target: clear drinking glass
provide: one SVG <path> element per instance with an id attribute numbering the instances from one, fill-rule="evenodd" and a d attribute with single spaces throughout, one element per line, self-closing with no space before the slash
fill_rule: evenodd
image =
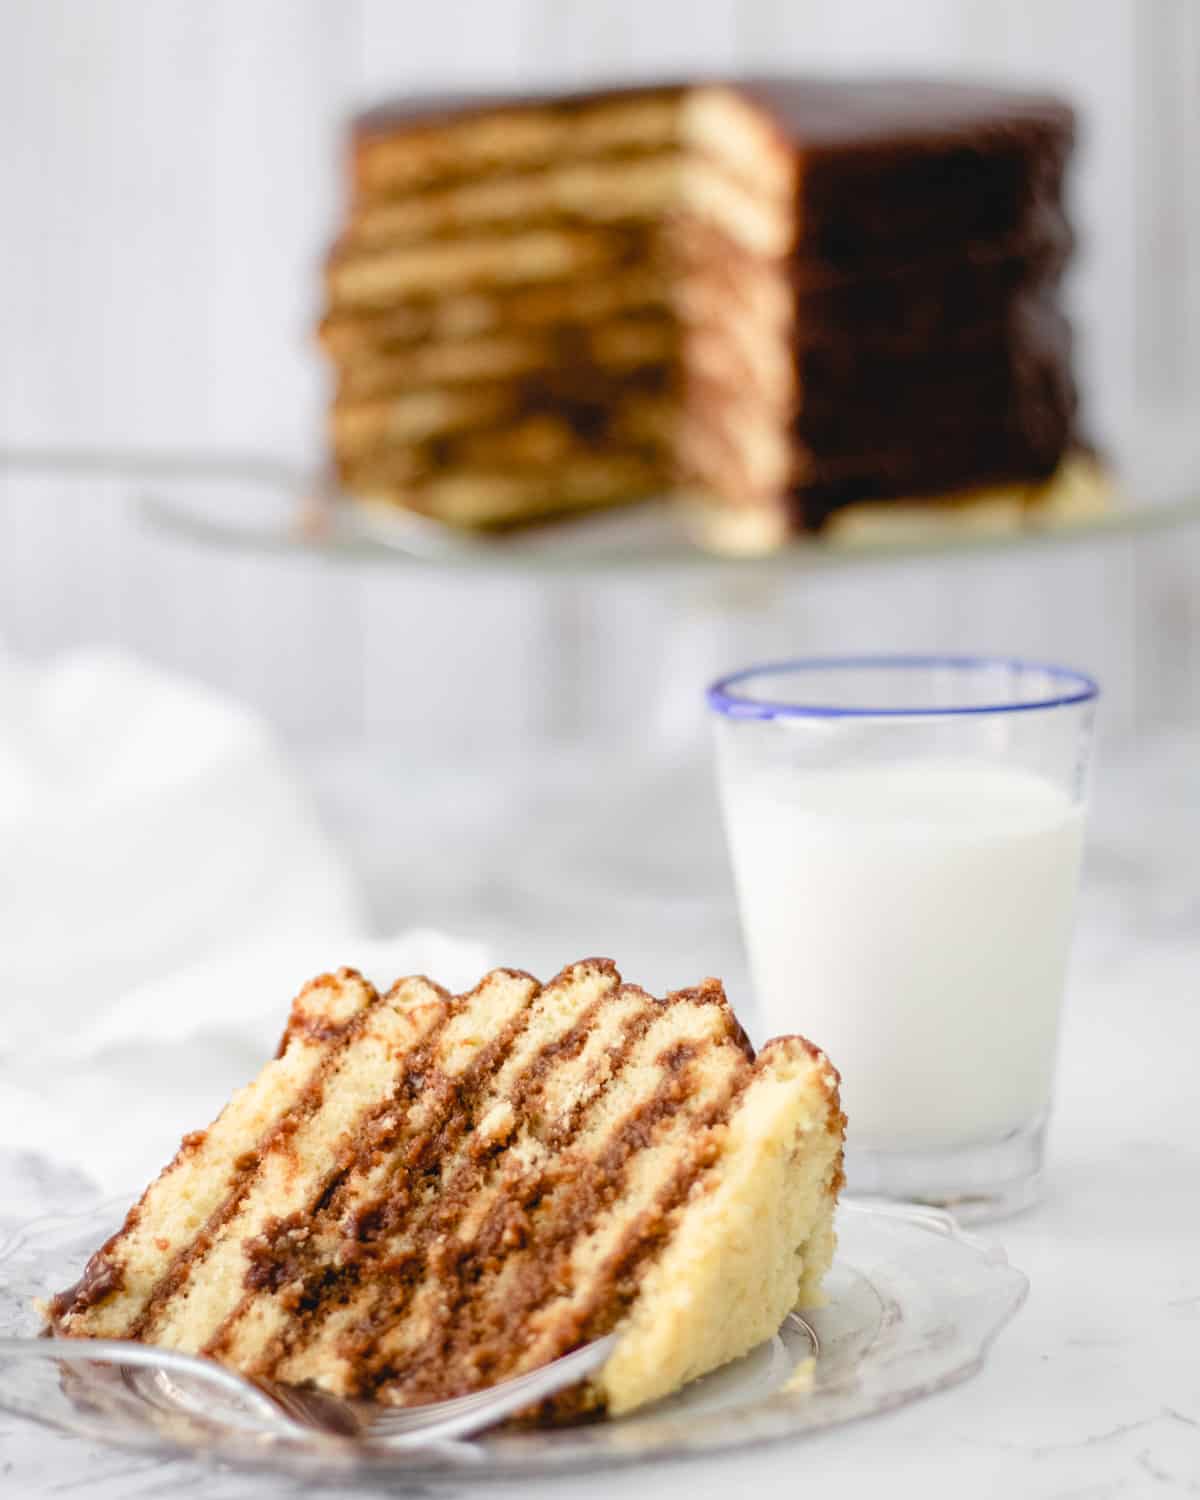
<path id="1" fill-rule="evenodd" d="M 1012 660 L 958 657 L 874 657 L 790 661 L 737 671 L 710 687 L 722 799 L 744 930 L 765 1035 L 800 1031 L 824 1048 L 843 1076 L 849 1190 L 935 1203 L 973 1220 L 1017 1211 L 1037 1197 L 1079 866 L 1097 684 L 1079 671 Z"/>

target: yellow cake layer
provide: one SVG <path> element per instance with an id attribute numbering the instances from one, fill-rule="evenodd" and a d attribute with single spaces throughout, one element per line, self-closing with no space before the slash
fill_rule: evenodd
<path id="1" fill-rule="evenodd" d="M 355 142 L 353 166 L 355 192 L 360 203 L 408 193 L 435 184 L 457 182 L 493 172 L 497 168 L 531 171 L 552 163 L 575 163 L 605 156 L 660 152 L 684 146 L 723 164 L 734 178 L 752 182 L 769 198 L 789 196 L 795 186 L 795 166 L 790 154 L 781 148 L 777 132 L 763 114 L 729 87 L 715 84 L 573 100 L 547 100 L 525 105 L 500 102 L 479 109 L 422 119 L 396 119 L 366 126 Z"/>
<path id="2" fill-rule="evenodd" d="M 381 308 L 406 297 L 440 295 L 478 288 L 490 289 L 559 281 L 582 276 L 603 274 L 645 255 L 650 248 L 646 230 L 634 235 L 623 230 L 568 226 L 548 226 L 504 235 L 487 234 L 380 249 L 333 258 L 326 273 L 331 306 L 348 311 Z"/>
<path id="3" fill-rule="evenodd" d="M 568 352 L 573 363 L 602 371 L 626 371 L 668 361 L 677 354 L 680 342 L 679 328 L 668 317 L 642 317 L 609 321 L 589 326 L 563 325 L 544 333 L 491 334 L 476 338 L 426 342 L 410 347 L 364 351 L 343 366 L 339 387 L 339 403 L 407 391 L 413 387 L 513 379 L 560 370 Z"/>
<path id="4" fill-rule="evenodd" d="M 726 233 L 734 243 L 751 253 L 778 258 L 790 249 L 795 215 L 786 196 L 773 201 L 739 183 L 711 160 L 670 148 L 631 160 L 564 161 L 521 174 L 501 173 L 400 197 L 373 200 L 358 207 L 338 248 L 342 259 L 379 248 L 550 221 L 604 224 L 657 219 L 666 212 L 686 212 Z"/>
<path id="5" fill-rule="evenodd" d="M 415 511 L 448 526 L 468 530 L 502 529 L 539 519 L 548 519 L 598 508 L 634 503 L 662 492 L 663 474 L 661 464 L 636 452 L 612 451 L 582 455 L 554 468 L 531 471 L 464 469 L 410 484 L 392 486 L 385 483 L 355 483 L 354 492 L 363 503 L 385 517 L 398 509 Z"/>

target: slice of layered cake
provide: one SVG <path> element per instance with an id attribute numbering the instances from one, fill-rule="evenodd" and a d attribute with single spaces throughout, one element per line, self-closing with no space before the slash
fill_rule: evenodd
<path id="1" fill-rule="evenodd" d="M 322 340 L 337 375 L 331 441 L 340 482 L 355 497 L 419 511 L 456 527 L 494 529 L 664 493 L 690 499 L 713 545 L 742 550 L 770 547 L 798 532 L 928 521 L 930 503 L 967 523 L 1018 525 L 1057 504 L 1086 505 L 1102 494 L 1098 468 L 1079 451 L 1070 335 L 1058 292 L 1072 243 L 1063 187 L 1075 130 L 1071 110 L 1053 97 L 972 84 L 814 79 L 668 85 L 545 98 L 416 99 L 368 113 L 354 127 L 350 218 L 329 262 Z"/>
<path id="2" fill-rule="evenodd" d="M 605 1367 L 557 1413 L 630 1410 L 743 1353 L 773 1334 L 792 1305 L 816 1300 L 832 1255 L 844 1125 L 836 1073 L 822 1053 L 797 1036 L 770 1041 L 756 1057 L 716 980 L 655 1000 L 601 959 L 577 962 L 544 986 L 523 972 L 494 970 L 470 993 L 454 997 L 422 977 L 402 980 L 383 996 L 350 969 L 312 981 L 295 1001 L 279 1053 L 206 1130 L 185 1137 L 179 1153 L 50 1311 L 59 1335 L 132 1339 L 212 1357 L 247 1374 L 395 1404 L 417 1404 L 488 1386 L 615 1330 L 619 1339 Z"/>

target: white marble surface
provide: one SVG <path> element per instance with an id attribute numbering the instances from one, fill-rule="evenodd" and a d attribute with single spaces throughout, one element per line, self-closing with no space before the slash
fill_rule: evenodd
<path id="1" fill-rule="evenodd" d="M 804 1489 L 838 1496 L 892 1494 L 1079 1500 L 1200 1493 L 1200 732 L 1156 736 L 1102 757 L 1052 1139 L 1045 1203 L 994 1230 L 1032 1281 L 1031 1298 L 970 1383 L 874 1421 L 760 1452 L 556 1484 L 552 1492 L 585 1500 L 619 1485 L 638 1493 L 694 1498 L 731 1492 L 792 1496 Z M 349 841 L 382 928 L 434 918 L 471 930 L 502 950 L 499 955 L 545 969 L 583 951 L 615 951 L 628 970 L 654 984 L 724 970 L 735 994 L 744 987 L 706 776 L 683 767 L 661 769 L 652 791 L 600 803 L 620 768 L 560 757 L 553 774 L 509 767 L 509 796 L 450 767 L 419 778 L 399 751 L 323 753 L 307 763 L 326 818 Z M 68 1492 L 102 1500 L 194 1494 L 199 1500 L 272 1500 L 298 1491 L 291 1484 L 106 1453 L 0 1418 L 0 1495 L 43 1497 Z M 13 1185 L 1 1216 L 13 1219 L 76 1199 L 83 1185 L 65 1162 L 51 1175 L 33 1173 L 28 1160 L 3 1159 Z M 570 901 L 554 871 L 573 852 L 591 865 L 592 879 Z M 647 853 L 622 873 L 616 854 L 636 842 Z M 688 976 L 678 975 L 674 954 L 687 953 Z"/>

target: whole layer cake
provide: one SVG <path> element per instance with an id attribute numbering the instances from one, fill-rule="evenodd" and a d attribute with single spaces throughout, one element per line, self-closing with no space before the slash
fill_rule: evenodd
<path id="1" fill-rule="evenodd" d="M 527 974 L 500 968 L 457 998 L 424 978 L 402 979 L 384 996 L 350 969 L 312 981 L 295 1000 L 279 1053 L 206 1130 L 196 1131 L 49 1313 L 59 1335 L 132 1339 L 212 1357 L 249 1375 L 397 1404 L 416 1404 L 482 1388 L 616 1330 L 620 1338 L 602 1371 L 557 1407 L 558 1416 L 586 1410 L 628 1411 L 745 1352 L 774 1332 L 792 1305 L 815 1301 L 832 1255 L 844 1127 L 836 1073 L 819 1050 L 796 1036 L 770 1041 L 756 1057 L 716 980 L 657 1001 L 599 958 L 573 964 L 544 987 Z"/>
<path id="2" fill-rule="evenodd" d="M 667 493 L 689 499 L 714 546 L 767 548 L 798 532 L 869 524 L 882 504 L 888 525 L 931 504 L 1020 524 L 1041 506 L 1089 504 L 1101 491 L 1100 471 L 1079 452 L 1070 334 L 1058 293 L 1072 242 L 1062 191 L 1075 128 L 1070 109 L 1054 97 L 974 85 L 830 78 L 685 84 L 543 98 L 416 99 L 370 112 L 355 123 L 349 222 L 330 258 L 321 338 L 337 373 L 331 444 L 341 484 L 363 500 L 413 509 L 460 528 L 499 528 Z"/>

